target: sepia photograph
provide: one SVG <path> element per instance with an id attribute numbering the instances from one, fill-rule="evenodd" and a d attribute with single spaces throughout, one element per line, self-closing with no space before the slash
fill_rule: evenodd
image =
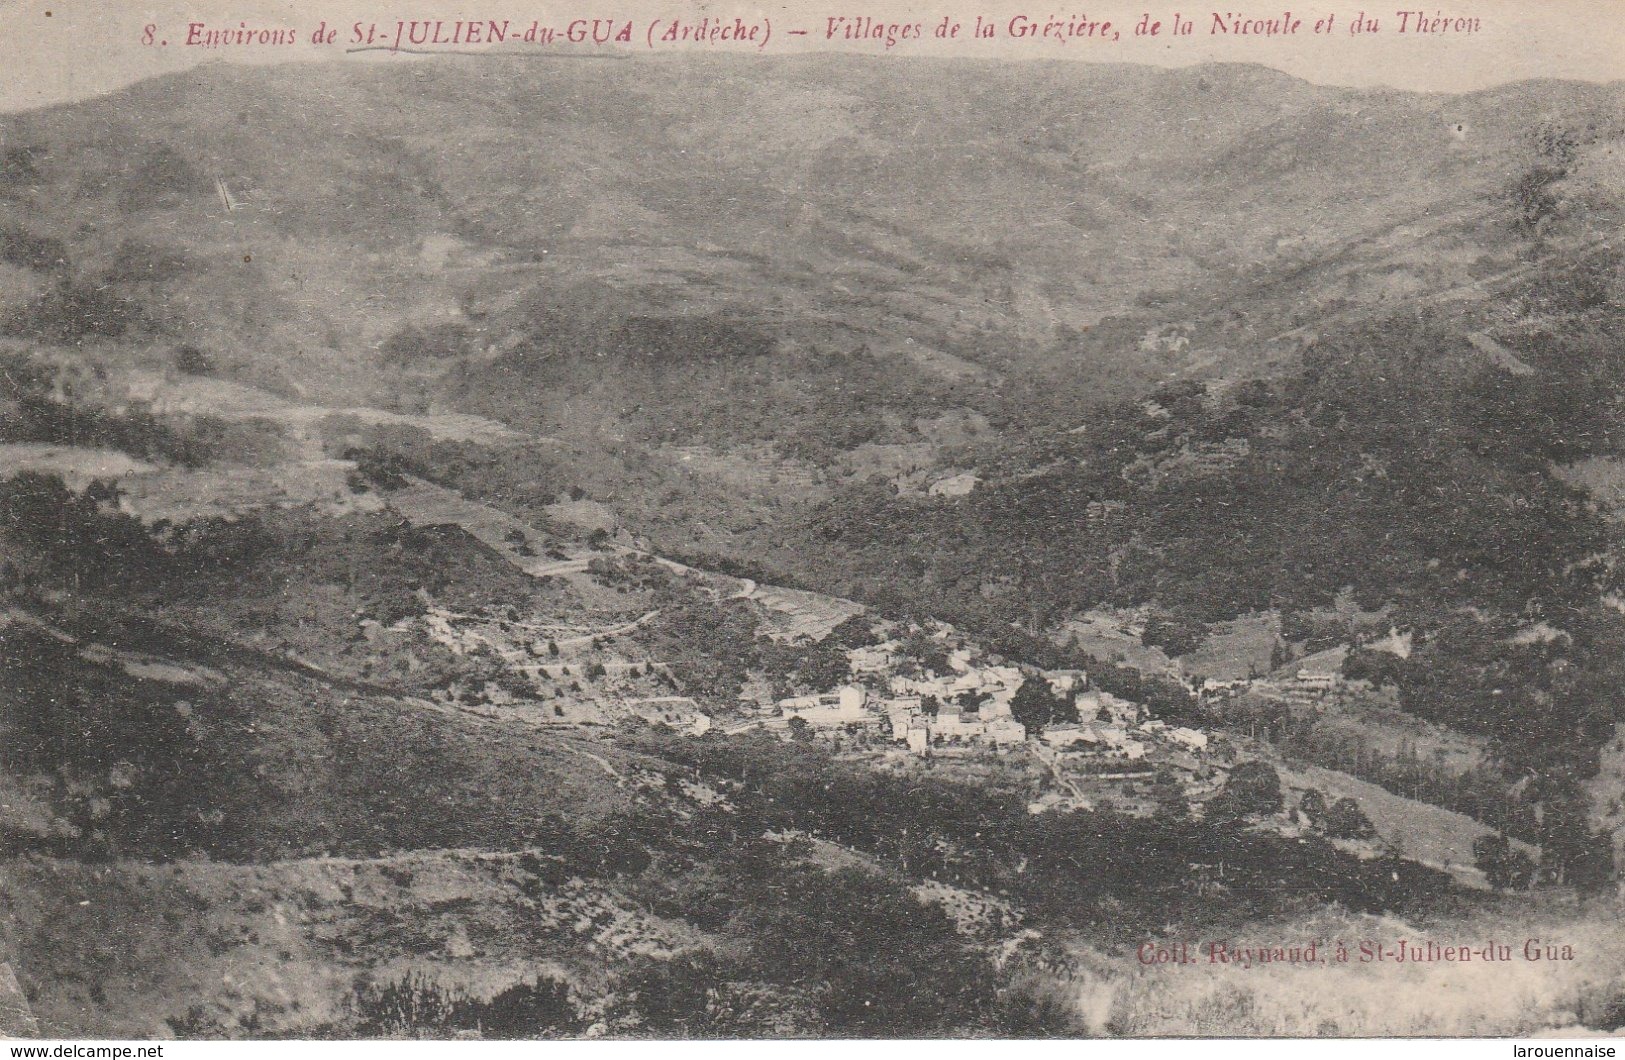
<path id="1" fill-rule="evenodd" d="M 63 1041 L 489 1041 L 1602 1038 L 1625 1027 L 1625 2 L 1468 0 L 1445 9 L 1096 7 L 662 3 L 584 10 L 500 2 L 0 2 L 0 1038 Z"/>

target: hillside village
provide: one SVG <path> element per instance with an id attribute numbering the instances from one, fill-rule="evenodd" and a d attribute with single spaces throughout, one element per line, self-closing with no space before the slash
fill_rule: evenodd
<path id="1" fill-rule="evenodd" d="M 422 526 L 456 528 L 538 584 L 566 586 L 589 597 L 617 596 L 603 621 L 584 622 L 581 615 L 521 617 L 511 609 L 451 609 L 419 590 L 419 614 L 388 625 L 360 618 L 359 636 L 379 657 L 422 636 L 458 661 L 439 681 L 433 695 L 466 711 L 517 715 L 538 726 L 592 731 L 634 722 L 685 736 L 729 739 L 756 732 L 824 744 L 843 758 L 885 768 L 1022 764 L 1037 778 L 1027 808 L 1034 813 L 1109 807 L 1143 815 L 1173 806 L 1195 815 L 1221 789 L 1234 763 L 1255 756 L 1226 734 L 1156 718 L 1147 706 L 1097 687 L 1083 669 L 1046 669 L 1001 657 L 947 622 L 899 623 L 873 617 L 852 601 L 706 571 L 646 551 L 624 533 L 569 547 L 494 509 L 418 479 L 377 491 L 374 501 Z M 781 646 L 789 658 L 828 653 L 838 629 L 854 632 L 855 642 L 840 647 L 835 676 L 821 686 L 790 688 L 757 673 L 733 700 L 686 687 L 670 657 L 660 657 L 641 636 L 673 600 L 687 595 L 743 611 L 760 636 Z M 1140 662 L 1147 671 L 1189 688 L 1202 715 L 1219 719 L 1235 704 L 1273 703 L 1313 713 L 1370 691 L 1369 682 L 1343 676 L 1348 645 L 1336 645 L 1288 661 L 1274 670 L 1211 678 Z M 1404 641 L 1392 634 L 1366 646 L 1403 655 Z M 1138 638 L 1143 625 L 1119 615 L 1117 634 Z M 421 666 L 408 650 L 409 669 Z"/>
<path id="2" fill-rule="evenodd" d="M 1345 644 L 1314 652 L 1269 671 L 1211 677 L 1185 673 L 1148 652 L 1133 664 L 1191 691 L 1198 715 L 1223 728 L 1171 723 L 1141 703 L 1101 688 L 1084 669 L 1047 669 L 1001 656 L 945 621 L 898 622 L 879 619 L 852 601 L 700 569 L 647 551 L 623 530 L 582 542 L 580 526 L 541 531 L 493 507 L 421 480 L 359 481 L 356 463 L 318 454 L 350 481 L 340 492 L 355 511 L 392 514 L 423 531 L 452 534 L 547 593 L 561 594 L 557 606 L 532 613 L 464 599 L 454 605 L 421 586 L 393 620 L 366 606 L 352 614 L 353 632 L 336 651 L 319 636 L 325 621 L 308 612 L 311 637 L 252 639 L 299 663 L 420 688 L 451 709 L 569 733 L 610 736 L 622 725 L 728 742 L 755 733 L 819 744 L 844 760 L 883 770 L 933 770 L 1020 779 L 1031 814 L 1105 808 L 1140 816 L 1168 810 L 1200 816 L 1238 763 L 1270 755 L 1224 721 L 1239 705 L 1278 704 L 1294 711 L 1320 713 L 1370 690 L 1367 682 L 1344 677 Z M 682 664 L 689 653 L 728 651 L 701 639 L 681 648 L 654 637 L 664 613 L 693 600 L 745 622 L 762 641 L 777 644 L 783 673 L 751 672 L 736 696 L 690 685 Z M 151 514 L 130 505 L 146 476 L 138 467 L 109 495 L 121 510 L 146 522 Z M 1132 615 L 1099 616 L 1115 635 L 1137 643 L 1143 627 Z M 1272 827 L 1289 830 L 1312 816 L 1291 805 Z M 77 462 L 107 465 L 107 453 L 75 450 Z M 1398 653 L 1403 644 L 1366 644 Z M 190 483 L 207 472 L 186 471 Z"/>
<path id="3" fill-rule="evenodd" d="M 823 743 L 848 760 L 896 766 L 1021 760 L 1042 780 L 1028 804 L 1031 812 L 1086 809 L 1106 803 L 1131 812 L 1150 812 L 1168 803 L 1172 784 L 1186 810 L 1195 812 L 1219 790 L 1237 756 L 1235 745 L 1223 735 L 1153 717 L 1147 707 L 1094 686 L 1084 669 L 1043 669 L 990 654 L 946 622 L 919 627 L 862 618 L 876 630 L 863 644 L 843 648 L 845 677 L 827 687 L 774 695 L 768 681 L 753 681 L 736 701 L 724 702 L 684 689 L 670 662 L 646 657 L 636 639 L 640 620 L 592 630 L 455 613 L 431 604 L 420 619 L 404 619 L 390 631 L 370 622 L 367 635 L 375 640 L 418 630 L 462 658 L 487 660 L 486 668 L 448 682 L 436 695 L 469 711 L 522 712 L 538 725 L 568 728 L 640 723 L 686 736 L 729 739 L 753 732 Z M 1207 700 L 1253 692 L 1306 702 L 1343 684 L 1336 660 L 1304 658 L 1296 673 L 1249 681 L 1207 682 L 1200 691 Z M 821 637 L 803 636 L 794 643 L 812 651 Z M 1022 706 L 1023 696 L 1039 703 L 1043 717 Z M 830 622 L 813 631 L 828 637 Z"/>
<path id="4" fill-rule="evenodd" d="M 1401 797 L 1347 775 L 1288 760 L 1234 722 L 1239 713 L 1262 702 L 1314 715 L 1335 713 L 1370 693 L 1369 683 L 1343 675 L 1346 645 L 1310 653 L 1269 672 L 1245 678 L 1188 680 L 1198 714 L 1212 724 L 1157 717 L 1147 705 L 1102 689 L 1082 668 L 1047 669 L 999 656 L 947 622 L 903 623 L 848 612 L 835 601 L 758 586 L 749 598 L 725 591 L 729 582 L 689 570 L 674 576 L 653 558 L 622 556 L 564 576 L 586 583 L 669 579 L 760 620 L 762 629 L 798 628 L 799 634 L 779 642 L 787 657 L 837 659 L 827 685 L 809 688 L 754 672 L 733 699 L 685 686 L 676 657 L 656 657 L 643 637 L 658 622 L 654 612 L 594 629 L 450 612 L 431 604 L 420 619 L 403 619 L 389 636 L 408 636 L 418 627 L 463 659 L 484 660 L 472 675 L 453 678 L 433 695 L 462 711 L 605 738 L 629 730 L 731 743 L 756 735 L 821 747 L 838 760 L 885 773 L 953 775 L 969 782 L 1014 784 L 1032 816 L 1104 809 L 1135 817 L 1206 818 L 1240 769 L 1255 778 L 1261 765 L 1280 777 L 1281 805 L 1261 818 L 1257 826 L 1282 837 L 1316 834 L 1362 859 L 1399 851 L 1471 888 L 1487 887 L 1472 844 L 1490 830 L 1459 813 Z M 786 598 L 808 605 L 807 612 L 772 614 L 761 601 L 782 607 Z M 1191 865 L 1192 879 L 1211 887 L 1213 866 Z"/>

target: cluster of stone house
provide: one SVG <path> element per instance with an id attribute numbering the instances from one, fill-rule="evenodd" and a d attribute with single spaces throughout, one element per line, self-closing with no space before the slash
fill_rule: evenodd
<path id="1" fill-rule="evenodd" d="M 873 723 L 876 717 L 868 708 L 868 693 L 858 685 L 848 684 L 833 692 L 791 697 L 779 700 L 777 705 L 781 715 L 787 719 L 798 718 L 815 728 L 840 727 Z"/>
<path id="2" fill-rule="evenodd" d="M 961 648 L 947 652 L 947 673 L 926 672 L 910 676 L 899 672 L 899 644 L 891 642 L 854 649 L 848 653 L 854 682 L 832 692 L 779 699 L 776 710 L 786 722 L 795 717 L 816 730 L 870 727 L 889 728 L 891 738 L 919 756 L 970 753 L 980 749 L 996 750 L 1024 744 L 1029 736 L 1024 726 L 1012 716 L 1011 703 L 1032 671 L 998 662 L 979 662 L 971 649 Z M 1042 735 L 1043 744 L 1136 759 L 1145 753 L 1144 743 L 1129 736 L 1128 731 L 1145 719 L 1142 706 L 1090 687 L 1086 671 L 1063 668 L 1039 673 L 1055 695 L 1071 699 L 1081 719 L 1079 724 L 1050 726 Z"/>
<path id="3" fill-rule="evenodd" d="M 1207 678 L 1203 680 L 1198 692 L 1200 699 L 1205 700 L 1223 698 L 1249 690 L 1255 682 L 1255 678 L 1246 677 L 1242 678 Z"/>
<path id="4" fill-rule="evenodd" d="M 1330 698 L 1343 691 L 1353 692 L 1369 689 L 1369 682 L 1343 676 L 1343 665 L 1349 651 L 1347 646 L 1340 645 L 1303 657 L 1267 676 L 1225 679 L 1208 678 L 1203 681 L 1197 691 L 1203 701 L 1217 701 L 1250 692 L 1272 699 L 1283 700 L 1301 707 L 1323 709 Z M 1378 645 L 1384 650 L 1391 650 L 1402 657 L 1406 652 L 1390 648 L 1389 642 L 1399 639 L 1397 632 Z"/>
<path id="5" fill-rule="evenodd" d="M 1074 695 L 1074 705 L 1081 723 L 1098 722 L 1132 728 L 1147 717 L 1146 709 L 1140 704 L 1103 691 L 1086 689 Z"/>
<path id="6" fill-rule="evenodd" d="M 937 691 L 917 693 L 908 679 L 897 679 L 882 693 L 851 683 L 829 693 L 789 697 L 779 700 L 776 707 L 785 722 L 797 719 L 816 730 L 843 730 L 851 727 L 888 729 L 894 739 L 923 755 L 931 748 L 988 746 L 996 747 L 1023 742 L 1027 732 L 1009 713 L 1009 695 L 988 696 L 970 710 L 958 699 L 938 699 L 941 689 L 932 679 L 917 683 Z"/>
<path id="7" fill-rule="evenodd" d="M 1143 705 L 1090 686 L 1089 676 L 1084 670 L 1064 669 L 1041 671 L 979 656 L 973 648 L 944 645 L 947 665 L 940 671 L 920 671 L 897 640 L 849 650 L 850 682 L 831 692 L 782 698 L 774 704 L 772 725 L 802 724 L 818 732 L 883 734 L 918 756 L 951 757 L 1028 748 L 1062 777 L 1070 763 L 1096 776 L 1118 761 L 1125 775 L 1146 773 L 1155 764 L 1195 763 L 1209 751 L 1206 733 L 1149 718 Z M 1046 680 L 1053 695 L 1069 700 L 1077 711 L 1077 722 L 1051 724 L 1032 736 L 1012 714 L 1012 704 L 1021 686 L 1033 676 Z"/>
<path id="8" fill-rule="evenodd" d="M 1186 752 L 1206 751 L 1209 737 L 1198 730 L 1169 725 L 1159 720 L 1148 720 L 1131 729 L 1120 723 L 1083 723 L 1045 728 L 1040 738 L 1046 746 L 1057 750 L 1068 749 L 1137 760 L 1146 756 L 1149 741 L 1155 741 Z"/>
<path id="9" fill-rule="evenodd" d="M 911 706 L 907 701 L 891 700 L 887 713 L 893 737 L 906 744 L 911 752 L 922 755 L 946 750 L 984 746 L 995 748 L 1021 744 L 1028 738 L 1025 728 L 1010 715 L 1006 704 L 1001 713 L 994 711 L 967 712 L 957 703 L 940 703 L 935 714 Z"/>
<path id="10" fill-rule="evenodd" d="M 1100 724 L 1078 724 L 1047 727 L 1041 735 L 1040 740 L 1051 750 L 1105 754 L 1130 760 L 1144 758 L 1147 748 L 1145 743 L 1130 736 L 1129 731 L 1120 725 Z"/>

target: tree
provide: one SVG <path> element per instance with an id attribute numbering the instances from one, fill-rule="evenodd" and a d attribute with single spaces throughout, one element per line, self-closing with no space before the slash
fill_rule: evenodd
<path id="1" fill-rule="evenodd" d="M 174 363 L 177 370 L 184 374 L 197 376 L 206 375 L 214 370 L 214 362 L 205 351 L 195 345 L 185 344 L 178 347 L 174 352 Z"/>
<path id="2" fill-rule="evenodd" d="M 1188 654 L 1197 649 L 1206 638 L 1209 630 L 1202 623 L 1164 612 L 1156 612 L 1147 619 L 1141 637 L 1142 645 L 1160 648 L 1168 655 L 1176 657 Z"/>
<path id="3" fill-rule="evenodd" d="M 797 682 L 806 687 L 823 690 L 831 689 L 851 679 L 850 663 L 844 650 L 827 639 L 802 651 L 794 669 Z"/>
<path id="4" fill-rule="evenodd" d="M 776 866 L 763 900 L 742 905 L 734 915 L 733 926 L 741 937 L 750 939 L 749 969 L 753 977 L 813 990 L 818 1010 L 830 1030 L 840 1036 L 924 1037 L 979 1023 L 993 1002 L 992 964 L 976 947 L 960 936 L 950 915 L 939 905 L 922 902 L 897 880 L 857 869 L 832 871 Z"/>
<path id="5" fill-rule="evenodd" d="M 1543 125 L 1528 135 L 1536 157 L 1534 161 L 1517 179 L 1509 194 L 1516 211 L 1516 225 L 1524 234 L 1537 234 L 1543 223 L 1559 214 L 1561 203 L 1553 188 L 1568 175 L 1577 153 L 1578 141 L 1572 132 L 1550 125 Z"/>
<path id="6" fill-rule="evenodd" d="M 1375 835 L 1375 830 L 1368 817 L 1353 798 L 1345 797 L 1339 799 L 1329 807 L 1326 813 L 1324 830 L 1329 837 L 1347 839 L 1368 839 Z"/>
<path id="7" fill-rule="evenodd" d="M 1533 859 L 1525 852 L 1513 848 L 1505 834 L 1493 833 L 1478 837 L 1473 843 L 1474 864 L 1484 874 L 1491 887 L 1497 890 L 1523 890 L 1528 888 L 1534 876 L 1535 866 Z"/>
<path id="8" fill-rule="evenodd" d="M 811 740 L 811 726 L 800 714 L 791 717 L 788 723 L 788 729 L 793 739 L 799 742 L 805 742 Z"/>
<path id="9" fill-rule="evenodd" d="M 1166 769 L 1158 769 L 1153 781 L 1152 792 L 1155 804 L 1155 815 L 1168 821 L 1183 821 L 1189 818 L 1189 805 L 1183 786 L 1172 772 Z"/>
<path id="10" fill-rule="evenodd" d="M 1342 675 L 1351 680 L 1365 680 L 1374 685 L 1398 684 L 1404 669 L 1404 660 L 1388 652 L 1356 647 L 1348 653 L 1342 666 Z"/>
<path id="11" fill-rule="evenodd" d="M 947 652 L 942 642 L 919 630 L 906 638 L 900 653 L 904 658 L 917 660 L 919 671 L 938 673 L 947 673 L 951 669 Z"/>
<path id="12" fill-rule="evenodd" d="M 1245 817 L 1268 816 L 1279 812 L 1283 803 L 1282 789 L 1278 773 L 1269 763 L 1255 760 L 1239 764 L 1231 772 L 1223 789 L 1209 804 L 1209 815 L 1222 819 L 1233 819 Z"/>
<path id="13" fill-rule="evenodd" d="M 1568 884 L 1583 892 L 1598 891 L 1611 884 L 1616 877 L 1611 836 L 1606 833 L 1593 833 L 1589 826 L 1589 802 L 1584 793 L 1571 778 L 1545 778 L 1548 790 L 1543 792 L 1541 817 L 1538 834 L 1541 855 L 1539 868 L 1542 879 L 1551 883 Z"/>
<path id="14" fill-rule="evenodd" d="M 1035 735 L 1064 714 L 1065 710 L 1062 703 L 1052 691 L 1047 681 L 1040 677 L 1029 676 L 1024 681 L 1012 699 L 1010 706 L 1013 717 L 1022 724 L 1030 735 Z"/>
<path id="15" fill-rule="evenodd" d="M 532 981 L 521 981 L 497 993 L 487 1002 L 472 1001 L 467 1005 L 483 1038 L 502 1040 L 556 1035 L 580 1030 L 582 1024 L 579 1014 L 571 1000 L 568 984 L 550 976 L 541 976 Z"/>
<path id="16" fill-rule="evenodd" d="M 874 632 L 870 619 L 860 613 L 853 615 L 836 625 L 825 639 L 825 642 L 842 648 L 853 649 L 873 645 L 879 642 L 879 636 Z"/>

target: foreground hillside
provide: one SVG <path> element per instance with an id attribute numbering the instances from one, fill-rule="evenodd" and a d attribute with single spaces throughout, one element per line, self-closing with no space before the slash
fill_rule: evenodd
<path id="1" fill-rule="evenodd" d="M 1089 812 L 1057 820 L 1028 813 L 1019 769 L 988 788 L 914 772 L 897 775 L 768 736 L 685 738 L 662 726 L 561 724 L 542 697 L 466 696 L 455 688 L 482 668 L 478 656 L 455 657 L 450 695 L 416 643 L 387 652 L 306 658 L 287 644 L 261 647 L 229 616 L 192 610 L 209 598 L 265 602 L 285 587 L 194 579 L 191 599 L 166 603 L 111 586 L 86 567 L 72 590 L 40 571 L 8 599 L 0 721 L 7 745 L 4 949 L 45 1033 L 124 1036 L 484 1035 L 1067 1033 L 1104 1031 L 1083 1008 L 1045 1000 L 1056 945 L 1130 958 L 1133 940 L 1174 915 L 1205 926 L 1316 909 L 1329 898 L 1359 909 L 1428 912 L 1453 890 L 1420 866 L 1234 825 Z M 1223 897 L 1147 864 L 1230 862 Z M 370 681 L 345 672 L 417 656 L 418 664 Z M 478 570 L 486 559 L 453 536 L 440 545 Z M 379 600 L 375 584 L 355 587 L 362 614 Z M 343 534 L 344 527 L 313 524 L 303 533 Z"/>

